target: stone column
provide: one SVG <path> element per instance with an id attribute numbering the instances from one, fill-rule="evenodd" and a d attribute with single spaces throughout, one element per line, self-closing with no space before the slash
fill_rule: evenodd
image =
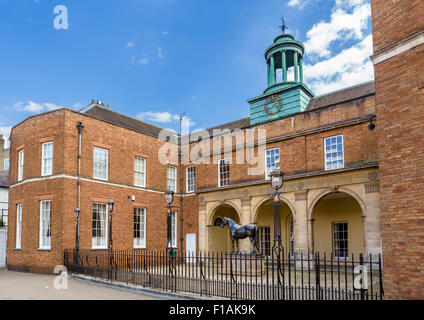
<path id="1" fill-rule="evenodd" d="M 275 56 L 271 55 L 270 60 L 270 65 L 271 81 L 271 85 L 274 85 L 276 81 L 276 75 L 275 68 L 274 57 Z"/>
<path id="2" fill-rule="evenodd" d="M 300 82 L 303 83 L 303 58 L 300 54 L 299 59 L 299 74 Z"/>
<path id="3" fill-rule="evenodd" d="M 294 218 L 295 218 L 294 235 L 294 248 L 296 253 L 300 254 L 302 251 L 304 255 L 308 252 L 308 229 L 307 206 L 307 190 L 300 191 L 295 191 L 295 208 L 296 212 Z"/>
<path id="4" fill-rule="evenodd" d="M 204 202 L 200 202 L 199 200 L 198 211 L 199 209 L 198 216 L 198 230 L 199 240 L 198 238 L 199 246 L 199 251 L 205 251 L 210 248 L 208 248 L 208 244 L 210 240 L 209 237 L 210 236 L 209 231 L 210 228 L 207 228 L 207 223 L 206 218 L 207 220 L 206 203 Z"/>
<path id="5" fill-rule="evenodd" d="M 270 86 L 271 85 L 271 81 L 270 68 L 270 62 L 268 59 L 267 64 L 267 86 Z"/>
<path id="6" fill-rule="evenodd" d="M 365 254 L 372 254 L 374 262 L 378 260 L 378 254 L 382 253 L 381 226 L 380 194 L 379 191 L 379 181 L 369 182 L 365 184 L 365 202 L 366 210 L 364 220 L 364 226 Z"/>
<path id="7" fill-rule="evenodd" d="M 282 60 L 282 81 L 285 82 L 287 81 L 287 74 L 286 59 L 286 55 L 285 51 L 283 51 L 281 52 Z"/>
<path id="8" fill-rule="evenodd" d="M 298 52 L 294 51 L 294 77 L 295 82 L 298 82 L 299 81 L 298 68 L 298 58 L 297 53 Z"/>
<path id="9" fill-rule="evenodd" d="M 241 225 L 251 224 L 250 217 L 251 219 L 251 197 L 249 196 L 241 199 Z M 240 252 L 251 252 L 251 244 L 249 238 L 239 240 Z"/>

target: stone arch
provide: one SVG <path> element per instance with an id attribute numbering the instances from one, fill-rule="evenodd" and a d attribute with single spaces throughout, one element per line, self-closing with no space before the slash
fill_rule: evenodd
<path id="1" fill-rule="evenodd" d="M 207 242 L 208 250 L 214 252 L 231 252 L 231 239 L 229 233 L 229 229 L 226 227 L 222 229 L 216 226 L 213 226 L 214 220 L 217 216 L 224 216 L 228 217 L 232 219 L 237 223 L 241 223 L 241 211 L 239 207 L 235 202 L 227 200 L 221 201 L 213 205 L 209 211 L 209 214 L 207 219 L 208 225 L 207 238 Z"/>
<path id="2" fill-rule="evenodd" d="M 319 193 L 310 203 L 309 207 L 308 208 L 308 219 L 312 220 L 313 218 L 313 210 L 316 204 L 323 198 L 327 195 L 332 193 L 339 192 L 345 193 L 353 197 L 358 203 L 361 208 L 362 212 L 362 216 L 365 217 L 366 213 L 366 208 L 364 200 L 355 192 L 345 187 L 340 187 L 336 189 L 334 188 L 328 188 Z"/>
<path id="3" fill-rule="evenodd" d="M 254 207 L 253 212 L 253 223 L 257 224 L 259 231 L 259 242 L 261 253 L 266 256 L 270 256 L 274 238 L 274 211 L 273 198 L 265 195 Z M 284 196 L 280 196 L 280 201 L 281 205 L 280 207 L 281 229 L 280 233 L 284 248 L 289 248 L 290 240 L 290 220 L 295 218 L 295 209 L 291 202 Z"/>
<path id="4" fill-rule="evenodd" d="M 232 207 L 236 212 L 240 222 L 241 220 L 241 210 L 233 201 L 229 200 L 223 200 L 225 201 L 220 201 L 214 205 L 212 207 L 209 211 L 207 221 L 208 226 L 213 224 L 213 218 L 216 211 L 219 207 L 227 205 L 228 206 Z"/>
<path id="5" fill-rule="evenodd" d="M 255 223 L 257 220 L 259 212 L 259 210 L 264 203 L 268 201 L 274 199 L 268 196 L 264 196 L 255 206 L 252 211 L 253 215 L 252 223 Z M 292 213 L 293 218 L 295 219 L 296 215 L 295 207 L 292 204 L 289 199 L 281 195 L 280 196 L 280 201 L 286 204 L 290 209 Z"/>
<path id="6" fill-rule="evenodd" d="M 364 252 L 366 245 L 365 220 L 366 209 L 364 201 L 357 193 L 350 189 L 345 187 L 339 188 L 328 188 L 323 190 L 316 195 L 310 203 L 308 210 L 308 219 L 311 223 L 312 240 L 311 247 L 314 251 L 331 254 L 335 257 L 349 258 L 352 252 L 356 255 Z"/>

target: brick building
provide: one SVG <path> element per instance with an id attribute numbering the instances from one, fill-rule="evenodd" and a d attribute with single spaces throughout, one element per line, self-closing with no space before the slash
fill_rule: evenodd
<path id="1" fill-rule="evenodd" d="M 376 130 L 369 130 L 370 121 L 375 118 L 375 90 L 372 82 L 359 85 L 325 95 L 315 96 L 303 81 L 303 45 L 287 33 L 277 37 L 264 53 L 269 77 L 264 93 L 250 100 L 250 117 L 192 134 L 188 143 L 185 135 L 181 140 L 183 147 L 184 232 L 185 244 L 200 250 L 227 251 L 231 248 L 228 231 L 212 226 L 217 216 L 228 216 L 240 224 L 255 223 L 259 226 L 261 253 L 269 256 L 273 232 L 271 190 L 268 173 L 276 167 L 285 172 L 281 211 L 283 244 L 291 255 L 298 253 L 327 252 L 337 258 L 349 259 L 353 253 L 377 254 L 381 252 L 378 160 Z M 63 249 L 75 247 L 75 227 L 74 208 L 81 209 L 81 250 L 106 250 L 108 241 L 107 201 L 112 198 L 115 202 L 113 224 L 113 247 L 117 249 L 164 249 L 166 245 L 166 214 L 164 192 L 170 186 L 177 192 L 180 187 L 176 138 L 173 133 L 167 133 L 157 127 L 121 114 L 94 102 L 78 112 L 67 109 L 61 109 L 28 118 L 12 128 L 10 178 L 8 268 L 38 272 L 51 272 L 55 266 L 63 263 Z M 178 208 L 173 220 L 173 245 L 181 250 Z M 251 250 L 248 239 L 241 241 L 241 250 Z M 293 79 L 288 78 L 289 70 L 293 69 Z M 276 75 L 279 68 L 282 76 Z"/>
<path id="2" fill-rule="evenodd" d="M 267 86 L 263 93 L 249 100 L 251 117 L 218 126 L 182 139 L 184 207 L 184 238 L 187 245 L 188 233 L 198 250 L 225 251 L 230 249 L 229 233 L 212 225 L 217 216 L 229 217 L 241 224 L 256 223 L 260 231 L 260 247 L 262 254 L 269 255 L 273 231 L 271 189 L 268 179 L 268 172 L 277 167 L 286 174 L 281 201 L 282 240 L 289 253 L 331 252 L 334 258 L 348 259 L 351 254 L 383 254 L 385 288 L 388 298 L 423 298 L 423 196 L 423 80 L 424 6 L 421 1 L 396 1 L 372 0 L 375 81 L 316 97 L 303 81 L 303 45 L 288 34 L 281 35 L 266 49 L 265 58 L 268 73 Z M 174 134 L 168 133 L 170 141 L 158 138 L 163 134 L 162 129 L 115 112 L 94 102 L 79 112 L 63 109 L 31 117 L 14 127 L 11 132 L 8 255 L 8 268 L 51 273 L 55 265 L 63 263 L 63 250 L 75 245 L 75 207 L 81 207 L 81 249 L 106 250 L 108 238 L 107 201 L 112 198 L 115 202 L 113 223 L 114 249 L 164 249 L 166 242 L 164 191 L 170 186 L 178 192 L 180 188 L 178 160 Z M 173 244 L 180 249 L 178 209 L 173 224 Z M 249 240 L 240 242 L 242 250 L 250 250 Z M 81 164 L 78 168 L 79 140 L 81 145 Z M 165 147 L 169 159 L 164 161 L 161 155 Z M 79 138 L 78 123 L 84 126 Z"/>
<path id="3" fill-rule="evenodd" d="M 374 53 L 372 59 L 374 64 L 376 93 L 376 113 L 379 121 L 378 140 L 378 153 L 379 163 L 383 249 L 386 297 L 390 299 L 424 299 L 424 240 L 423 236 L 424 228 L 424 144 L 424 2 L 419 0 L 388 1 L 380 0 L 371 0 L 372 12 Z"/>

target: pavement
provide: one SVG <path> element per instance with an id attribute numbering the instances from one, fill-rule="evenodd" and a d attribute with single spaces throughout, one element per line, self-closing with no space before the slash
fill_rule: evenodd
<path id="1" fill-rule="evenodd" d="M 74 279 L 69 276 L 66 278 L 61 278 L 55 275 L 38 274 L 9 271 L 4 268 L 0 270 L 0 300 L 162 300 L 163 298 L 126 291 L 85 282 Z M 62 289 L 57 289 L 54 287 L 62 287 Z"/>

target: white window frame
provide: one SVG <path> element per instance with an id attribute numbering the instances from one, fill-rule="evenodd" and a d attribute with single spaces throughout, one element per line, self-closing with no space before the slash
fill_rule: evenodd
<path id="1" fill-rule="evenodd" d="M 10 168 L 10 159 L 8 158 L 4 158 L 4 171 L 8 171 Z"/>
<path id="2" fill-rule="evenodd" d="M 178 237 L 177 230 L 177 223 L 178 225 L 177 216 L 177 212 L 172 212 L 171 215 L 171 244 L 172 248 L 177 248 L 177 235 Z"/>
<path id="3" fill-rule="evenodd" d="M 349 226 L 348 221 L 334 221 L 336 222 L 332 222 L 332 233 L 333 253 L 333 258 L 336 259 L 349 259 Z M 335 226 L 339 224 L 345 224 L 346 226 L 346 239 L 343 239 L 344 242 L 345 240 L 347 244 L 346 251 L 346 255 L 347 256 L 343 257 L 339 255 L 336 255 L 336 240 L 339 241 L 340 241 L 340 239 L 336 239 Z"/>
<path id="4" fill-rule="evenodd" d="M 265 150 L 265 180 L 269 180 L 270 178 L 269 174 L 275 169 L 280 169 L 280 150 L 277 146 L 277 148 L 273 148 Z M 278 162 L 276 160 L 272 165 L 272 169 L 271 167 L 269 170 L 267 162 L 268 157 L 268 153 L 272 153 L 270 152 L 276 150 L 278 150 Z M 277 164 L 277 162 L 278 163 L 278 167 Z"/>
<path id="5" fill-rule="evenodd" d="M 92 249 L 107 249 L 108 247 L 108 205 L 105 203 L 98 202 L 94 202 L 92 207 L 92 211 L 91 216 L 92 214 L 92 225 L 91 229 L 92 239 Z M 104 222 L 105 228 L 105 233 L 104 237 L 94 237 L 93 234 L 93 218 L 95 206 L 104 206 L 105 210 L 104 212 L 105 216 Z M 104 244 L 99 244 L 98 245 L 99 241 L 98 239 L 104 239 Z M 98 211 L 100 215 L 102 213 L 99 209 Z M 101 220 L 97 220 L 101 222 L 103 221 Z"/>
<path id="6" fill-rule="evenodd" d="M 24 162 L 24 149 L 23 149 L 18 152 L 18 182 L 23 180 L 23 176 Z"/>
<path id="7" fill-rule="evenodd" d="M 108 181 L 109 161 L 109 150 L 105 148 L 98 147 L 94 147 L 93 152 L 93 178 L 105 181 Z M 98 155 L 100 154 L 95 151 L 101 152 L 105 152 L 106 156 L 106 160 L 105 163 L 95 160 L 100 160 L 96 158 L 96 154 Z M 97 170 L 97 164 L 102 165 L 100 166 L 105 166 L 105 173 L 101 175 L 98 174 L 102 172 L 99 170 Z"/>
<path id="8" fill-rule="evenodd" d="M 134 185 L 140 187 L 146 187 L 146 171 L 147 173 L 146 166 L 147 162 L 145 158 L 137 156 L 135 156 L 134 161 Z M 143 165 L 144 171 L 137 171 L 137 161 L 142 161 L 143 163 Z M 143 179 L 142 183 L 138 183 L 140 182 L 138 178 L 137 177 L 138 173 L 139 175 L 143 175 Z"/>
<path id="9" fill-rule="evenodd" d="M 134 207 L 134 249 L 145 249 L 146 247 L 146 208 L 138 207 Z M 139 212 L 140 210 L 140 219 L 138 223 L 140 224 L 140 229 L 139 231 L 142 236 L 138 238 L 135 237 L 136 227 L 136 223 L 135 218 L 138 210 Z"/>
<path id="10" fill-rule="evenodd" d="M 16 207 L 17 216 L 16 235 L 15 248 L 17 249 L 21 249 L 22 231 L 22 204 L 17 204 Z"/>
<path id="11" fill-rule="evenodd" d="M 344 142 L 343 135 L 338 135 L 324 138 L 324 157 L 325 169 L 326 171 L 331 170 L 335 170 L 344 168 Z M 339 151 L 338 145 L 341 145 L 341 151 Z M 328 162 L 337 162 L 334 164 Z M 331 141 L 335 138 L 335 142 Z M 331 161 L 327 161 L 328 158 Z M 341 165 L 340 163 L 341 160 Z"/>
<path id="12" fill-rule="evenodd" d="M 218 186 L 221 187 L 225 186 L 229 186 L 230 178 L 230 165 L 231 163 L 229 158 L 224 158 L 219 160 L 218 169 Z M 227 162 L 225 161 L 229 162 L 224 165 L 228 165 L 228 178 L 222 181 L 226 181 L 226 184 L 222 184 L 221 177 L 221 169 L 222 163 Z"/>
<path id="13" fill-rule="evenodd" d="M 167 171 L 167 188 L 170 188 L 172 191 L 177 192 L 177 167 L 169 165 L 168 164 Z M 174 180 L 175 182 L 174 189 L 170 184 L 170 178 Z M 170 177 L 170 169 L 172 169 L 174 170 L 174 174 L 173 177 Z"/>
<path id="14" fill-rule="evenodd" d="M 50 250 L 51 248 L 51 238 L 52 230 L 51 226 L 52 214 L 52 201 L 50 200 L 41 200 L 40 203 L 40 214 L 39 237 L 39 250 Z M 45 224 L 47 221 L 48 223 L 47 229 L 46 230 Z M 49 235 L 48 236 L 44 234 L 45 230 Z M 46 213 L 48 213 L 48 217 L 44 217 Z M 48 208 L 44 207 L 48 204 Z M 48 212 L 45 211 L 48 210 Z"/>
<path id="15" fill-rule="evenodd" d="M 44 176 L 52 175 L 53 169 L 53 159 L 54 143 L 53 141 L 49 141 L 42 144 L 42 166 L 41 175 Z M 48 147 L 51 146 L 51 155 L 49 154 L 46 155 L 46 148 Z M 46 165 L 48 163 L 51 165 Z"/>
<path id="16" fill-rule="evenodd" d="M 189 193 L 193 193 L 196 189 L 196 166 L 191 166 L 186 168 L 186 192 Z M 190 182 L 192 179 L 189 178 L 189 169 L 192 169 L 194 174 L 194 175 L 193 179 L 194 179 L 193 183 L 190 183 Z"/>

